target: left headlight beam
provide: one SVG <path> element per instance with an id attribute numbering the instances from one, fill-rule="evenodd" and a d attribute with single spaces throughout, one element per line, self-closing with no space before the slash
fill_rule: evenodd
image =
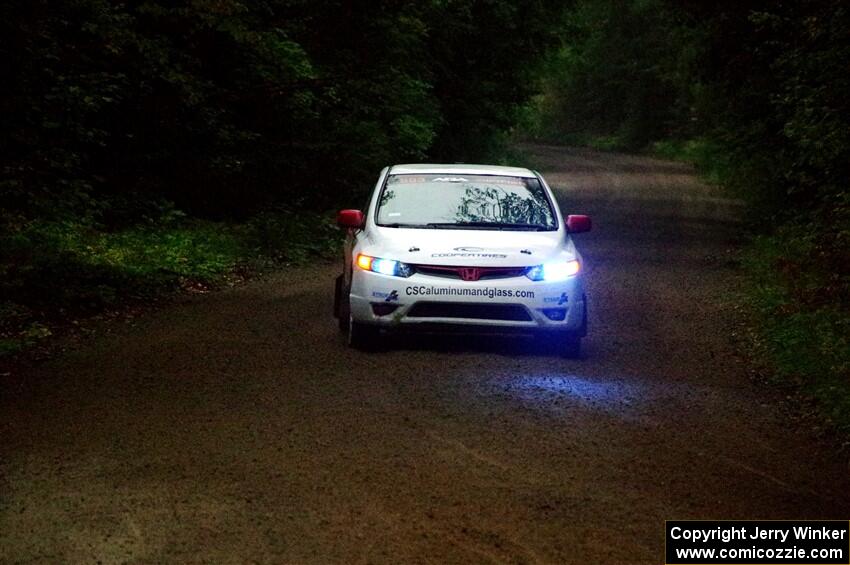
<path id="1" fill-rule="evenodd" d="M 355 263 L 362 270 L 370 271 L 386 275 L 407 278 L 413 274 L 413 270 L 411 266 L 402 262 L 389 259 L 380 258 L 358 253 Z"/>

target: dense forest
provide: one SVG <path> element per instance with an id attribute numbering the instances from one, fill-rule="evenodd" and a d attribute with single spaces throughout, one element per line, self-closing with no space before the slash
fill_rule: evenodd
<path id="1" fill-rule="evenodd" d="M 209 217 L 246 217 L 272 203 L 314 207 L 335 203 L 389 161 L 435 158 L 470 160 L 486 158 L 493 140 L 513 124 L 514 108 L 525 100 L 535 87 L 530 66 L 552 41 L 545 21 L 558 3 L 382 2 L 218 1 L 118 3 L 86 0 L 60 3 L 25 2 L 3 17 L 3 36 L 8 39 L 3 73 L 4 165 L 15 179 L 8 187 L 8 209 L 54 216 L 67 212 L 99 213 L 96 221 L 123 222 L 134 218 L 112 216 L 143 200 L 167 199 L 188 214 Z"/>
<path id="2" fill-rule="evenodd" d="M 645 151 L 693 162 L 708 181 L 721 183 L 747 201 L 758 233 L 743 260 L 753 284 L 749 295 L 762 322 L 763 342 L 779 373 L 810 379 L 822 391 L 850 375 L 850 192 L 850 8 L 843 0 L 707 2 L 691 0 L 532 0 L 454 0 L 351 2 L 196 0 L 181 2 L 80 0 L 57 2 L 3 2 L 0 78 L 0 192 L 0 351 L 13 351 L 49 332 L 51 316 L 93 312 L 184 284 L 210 283 L 255 261 L 297 261 L 326 251 L 335 237 L 327 210 L 358 205 L 380 167 L 399 161 L 504 161 L 511 158 L 511 140 L 520 137 L 618 150 Z M 830 405 L 835 414 L 850 413 L 850 402 Z"/>

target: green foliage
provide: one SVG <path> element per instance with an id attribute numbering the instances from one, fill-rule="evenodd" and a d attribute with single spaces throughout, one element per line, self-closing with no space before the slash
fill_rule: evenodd
<path id="1" fill-rule="evenodd" d="M 650 153 L 665 159 L 682 161 L 694 165 L 703 180 L 710 183 L 728 186 L 733 175 L 729 157 L 722 146 L 712 139 L 706 138 L 696 138 L 687 140 L 669 139 L 655 141 L 649 147 Z"/>
<path id="2" fill-rule="evenodd" d="M 232 268 L 237 260 L 246 255 L 243 243 L 230 231 L 215 223 L 196 221 L 185 225 L 166 228 L 141 226 L 113 233 L 102 232 L 88 225 L 70 222 L 33 222 L 14 234 L 5 236 L 0 242 L 3 250 L 0 281 L 1 293 L 30 308 L 58 307 L 72 309 L 81 307 L 94 309 L 114 303 L 120 297 L 159 290 L 176 283 L 183 277 L 211 283 L 220 274 Z"/>
<path id="3" fill-rule="evenodd" d="M 320 214 L 302 211 L 277 210 L 258 214 L 245 227 L 245 240 L 254 249 L 261 254 L 275 259 L 279 261 L 301 263 L 312 257 L 331 257 L 339 255 L 342 243 L 343 234 L 336 224 L 334 216 L 330 213 Z"/>
<path id="4" fill-rule="evenodd" d="M 616 149 L 641 149 L 653 142 L 668 143 L 655 149 L 670 153 L 672 140 L 680 146 L 675 152 L 687 151 L 686 159 L 696 162 L 714 180 L 719 180 L 745 198 L 767 226 L 790 208 L 811 210 L 845 201 L 850 170 L 850 78 L 845 62 L 850 59 L 850 7 L 840 0 L 765 4 L 753 1 L 721 5 L 683 0 L 590 0 L 578 2 L 565 16 L 560 48 L 554 50 L 542 68 L 542 92 L 526 110 L 522 121 L 530 137 Z"/>
<path id="5" fill-rule="evenodd" d="M 844 432 L 850 433 L 850 321 L 848 315 L 846 290 L 848 283 L 846 272 L 842 281 L 839 274 L 826 272 L 819 263 L 823 250 L 810 226 L 802 224 L 788 224 L 773 235 L 758 237 L 745 256 L 745 265 L 748 276 L 747 297 L 758 319 L 759 336 L 756 341 L 757 351 L 772 370 L 777 381 L 794 383 L 817 400 L 826 415 Z"/>
<path id="6" fill-rule="evenodd" d="M 75 222 L 31 222 L 0 238 L 0 355 L 18 352 L 51 335 L 51 326 L 55 317 L 84 316 L 109 308 L 119 308 L 131 301 L 148 298 L 180 287 L 194 289 L 218 284 L 225 278 L 249 266 L 254 269 L 263 267 L 264 262 L 281 261 L 300 263 L 312 258 L 324 258 L 339 249 L 340 232 L 329 220 L 330 215 L 276 211 L 264 213 L 245 224 L 237 224 L 186 219 L 167 207 L 162 216 L 128 229 L 109 232 L 97 226 Z"/>
<path id="7" fill-rule="evenodd" d="M 35 345 L 40 341 L 51 336 L 52 332 L 47 326 L 39 322 L 32 322 L 18 331 L 14 337 L 0 337 L 0 357 L 17 353 Z"/>
<path id="8" fill-rule="evenodd" d="M 452 161 L 489 158 L 513 123 L 516 108 L 532 93 L 531 63 L 547 47 L 559 3 L 549 0 L 534 3 L 389 0 L 362 3 L 268 0 L 246 3 L 237 0 L 119 3 L 91 0 L 58 3 L 38 0 L 4 4 L 0 27 L 8 56 L 0 70 L 0 102 L 6 135 L 0 138 L 3 207 L 33 218 L 89 218 L 99 222 L 116 199 L 166 198 L 190 214 L 211 218 L 248 216 L 272 206 L 324 208 L 363 195 L 378 170 L 389 163 L 441 157 Z"/>
<path id="9" fill-rule="evenodd" d="M 435 0 L 431 3 L 429 20 L 428 65 L 431 70 L 434 95 L 438 101 L 441 117 L 436 133 L 436 139 L 429 156 L 438 161 L 453 162 L 471 162 L 488 160 L 504 151 L 505 132 L 511 129 L 522 115 L 523 106 L 537 90 L 538 60 L 557 40 L 560 17 L 568 3 L 545 0 L 518 2 L 504 1 L 476 2 L 456 0 L 443 1 Z"/>
<path id="10" fill-rule="evenodd" d="M 552 140 L 570 142 L 595 141 L 605 148 L 637 149 L 656 139 L 668 136 L 673 131 L 687 129 L 691 112 L 690 102 L 695 85 L 690 82 L 698 54 L 698 30 L 678 24 L 678 13 L 663 0 L 583 0 L 568 12 L 563 24 L 561 47 L 553 52 L 543 66 L 542 93 L 535 101 L 537 115 L 530 120 L 530 136 Z"/>
<path id="11" fill-rule="evenodd" d="M 706 85 L 700 103 L 707 133 L 723 146 L 733 170 L 728 182 L 748 199 L 765 220 L 780 219 L 788 209 L 813 210 L 845 199 L 850 171 L 850 101 L 844 93 L 850 91 L 850 77 L 846 71 L 846 62 L 850 56 L 850 7 L 838 0 L 820 0 L 812 2 L 763 5 L 753 2 L 727 8 L 707 20 L 711 40 L 707 45 L 708 56 L 700 72 L 702 82 Z M 698 5 L 688 9 L 696 17 L 705 17 L 705 7 Z"/>

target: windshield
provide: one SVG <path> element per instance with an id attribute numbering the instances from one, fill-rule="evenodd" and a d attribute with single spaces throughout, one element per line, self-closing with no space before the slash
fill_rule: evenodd
<path id="1" fill-rule="evenodd" d="M 425 174 L 399 174 L 389 176 L 380 197 L 377 212 L 377 223 L 382 226 L 395 227 L 495 229 L 555 230 L 557 226 L 551 204 L 538 178 L 486 175 Z"/>

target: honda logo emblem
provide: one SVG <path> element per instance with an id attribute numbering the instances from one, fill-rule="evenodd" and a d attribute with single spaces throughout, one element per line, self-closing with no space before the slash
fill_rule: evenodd
<path id="1" fill-rule="evenodd" d="M 458 270 L 463 281 L 478 281 L 481 276 L 481 269 L 477 268 L 462 268 Z"/>

